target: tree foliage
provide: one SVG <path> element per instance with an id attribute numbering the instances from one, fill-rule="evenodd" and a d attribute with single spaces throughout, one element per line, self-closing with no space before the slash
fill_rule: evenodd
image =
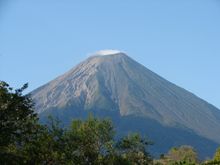
<path id="1" fill-rule="evenodd" d="M 214 161 L 219 161 L 220 163 L 220 146 L 216 151 L 215 155 L 214 156 Z"/>
<path id="2" fill-rule="evenodd" d="M 83 164 L 89 164 L 89 162 L 93 162 L 96 164 L 98 164 L 104 160 L 109 151 L 109 145 L 113 142 L 113 138 L 114 134 L 112 123 L 108 120 L 99 120 L 91 116 L 85 121 L 77 120 L 72 122 L 70 129 L 68 129 L 65 133 L 64 137 L 66 142 L 65 151 L 66 157 L 71 163 L 75 162 L 76 164 L 80 164 L 84 162 Z"/>
<path id="3" fill-rule="evenodd" d="M 189 163 L 196 163 L 197 161 L 197 154 L 193 147 L 189 146 L 181 146 L 179 147 L 175 147 L 170 150 L 168 154 L 169 159 L 177 161 L 183 161 Z"/>
<path id="4" fill-rule="evenodd" d="M 20 161 L 21 155 L 16 153 L 23 147 L 24 144 L 28 142 L 31 138 L 37 131 L 38 124 L 37 123 L 37 116 L 33 110 L 33 105 L 31 99 L 27 96 L 22 95 L 23 90 L 27 88 L 27 83 L 21 88 L 14 91 L 7 83 L 1 81 L 0 84 L 0 161 L 13 160 L 16 162 Z"/>
<path id="5" fill-rule="evenodd" d="M 149 164 L 150 161 L 151 163 L 151 157 L 147 151 L 146 150 L 146 146 L 150 145 L 151 144 L 148 140 L 141 138 L 142 137 L 138 134 L 132 134 L 123 138 L 118 142 L 117 147 L 119 153 L 117 153 L 123 157 L 123 158 L 127 160 L 132 164 Z"/>
<path id="6" fill-rule="evenodd" d="M 161 159 L 158 161 L 157 162 L 158 164 L 167 165 L 194 165 L 198 163 L 197 153 L 194 149 L 193 147 L 184 145 L 179 147 L 174 147 L 170 149 L 168 153 L 165 155 L 161 156 Z"/>

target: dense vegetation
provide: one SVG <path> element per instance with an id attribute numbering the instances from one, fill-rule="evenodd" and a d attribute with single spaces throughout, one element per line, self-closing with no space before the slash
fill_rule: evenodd
<path id="1" fill-rule="evenodd" d="M 173 148 L 166 154 L 161 156 L 159 160 L 154 160 L 147 151 L 147 148 L 150 142 L 139 135 L 134 133 L 121 138 L 120 140 L 115 140 L 115 132 L 111 121 L 107 119 L 99 119 L 89 116 L 87 120 L 74 120 L 69 128 L 63 128 L 57 120 L 50 118 L 48 125 L 43 125 L 38 122 L 38 118 L 33 109 L 33 104 L 30 98 L 26 95 L 22 94 L 23 90 L 27 88 L 25 84 L 21 89 L 13 90 L 6 82 L 0 82 L 0 165 L 7 165 L 28 164 L 37 165 L 58 165 L 62 164 L 67 165 L 77 164 L 81 165 L 98 164 L 108 164 L 112 165 L 125 164 L 131 165 L 135 164 L 139 165 L 150 164 L 168 164 L 179 165 L 184 164 L 188 165 L 199 164 L 196 151 L 191 146 L 182 146 Z M 201 164 L 220 164 L 220 147 L 216 152 L 213 159 L 205 162 Z"/>

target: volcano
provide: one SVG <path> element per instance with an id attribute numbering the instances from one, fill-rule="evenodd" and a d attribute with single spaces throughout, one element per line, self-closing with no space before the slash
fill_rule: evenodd
<path id="1" fill-rule="evenodd" d="M 150 150 L 157 155 L 167 152 L 171 147 L 181 145 L 192 145 L 199 153 L 200 157 L 207 157 L 212 155 L 217 147 L 220 143 L 220 110 L 188 91 L 166 80 L 137 62 L 132 59 L 123 52 L 112 50 L 103 50 L 96 53 L 69 71 L 30 93 L 35 103 L 35 108 L 40 117 L 41 121 L 45 121 L 48 115 L 53 115 L 59 118 L 65 125 L 69 124 L 71 120 L 80 118 L 83 119 L 90 113 L 97 117 L 112 119 L 119 136 L 132 132 L 138 132 L 149 137 L 154 143 Z"/>

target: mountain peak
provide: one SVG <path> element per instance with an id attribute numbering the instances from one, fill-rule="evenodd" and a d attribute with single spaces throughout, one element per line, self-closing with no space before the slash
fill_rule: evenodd
<path id="1" fill-rule="evenodd" d="M 68 124 L 73 118 L 84 117 L 91 112 L 97 116 L 102 117 L 110 117 L 116 121 L 117 127 L 120 131 L 129 131 L 133 130 L 142 132 L 144 134 L 151 130 L 151 134 L 159 139 L 164 136 L 164 140 L 171 137 L 170 141 L 165 141 L 164 146 L 168 142 L 173 143 L 167 149 L 173 145 L 197 143 L 199 147 L 213 145 L 213 142 L 220 145 L 220 136 L 219 132 L 220 124 L 220 111 L 215 107 L 182 88 L 175 85 L 156 74 L 137 62 L 121 51 L 115 50 L 102 50 L 95 53 L 90 57 L 76 66 L 71 70 L 32 92 L 32 98 L 35 103 L 36 113 L 37 111 L 42 119 L 49 115 L 57 115 L 61 120 Z M 198 143 L 198 136 L 202 138 Z"/>

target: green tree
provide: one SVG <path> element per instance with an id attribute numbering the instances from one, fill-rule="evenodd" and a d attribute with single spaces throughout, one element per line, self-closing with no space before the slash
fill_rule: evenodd
<path id="1" fill-rule="evenodd" d="M 6 162 L 10 160 L 12 165 L 14 160 L 16 163 L 22 160 L 22 155 L 18 154 L 18 150 L 22 148 L 23 145 L 31 139 L 31 135 L 35 134 L 37 130 L 37 124 L 38 119 L 36 115 L 33 110 L 33 105 L 31 99 L 27 95 L 23 95 L 22 92 L 28 87 L 26 83 L 21 89 L 14 90 L 6 83 L 0 80 L 0 161 L 4 164 L 8 164 Z"/>
<path id="2" fill-rule="evenodd" d="M 116 147 L 118 154 L 122 156 L 122 158 L 131 164 L 135 164 L 140 165 L 138 164 L 145 165 L 150 164 L 152 163 L 152 159 L 150 155 L 147 151 L 147 146 L 151 144 L 149 141 L 143 138 L 138 134 L 131 134 L 121 139 L 118 143 Z"/>
<path id="3" fill-rule="evenodd" d="M 50 165 L 48 164 L 55 165 L 66 164 L 65 155 L 65 149 L 64 147 L 66 143 L 64 140 L 64 135 L 65 129 L 61 128 L 58 121 L 51 118 L 50 121 L 49 126 L 39 125 L 38 131 L 29 142 L 25 144 L 20 152 L 21 152 L 24 158 L 23 164 L 36 164 L 43 165 L 41 164 Z"/>
<path id="4" fill-rule="evenodd" d="M 66 157 L 71 163 L 82 164 L 99 164 L 104 161 L 105 156 L 108 154 L 110 149 L 113 142 L 112 140 L 114 135 L 114 132 L 112 124 L 110 120 L 100 120 L 91 116 L 86 120 L 85 121 L 79 120 L 73 121 L 71 126 L 69 130 L 65 133 L 65 139 L 66 143 L 65 150 Z"/>
<path id="5" fill-rule="evenodd" d="M 197 154 L 193 147 L 184 145 L 179 147 L 174 147 L 170 149 L 168 153 L 164 155 L 165 154 L 161 155 L 161 156 L 159 160 L 154 160 L 154 163 L 160 165 L 194 165 L 198 164 Z"/>
<path id="6" fill-rule="evenodd" d="M 193 147 L 189 146 L 188 146 L 182 145 L 184 146 L 176 147 L 172 148 L 168 153 L 167 158 L 172 164 L 182 164 L 191 165 L 196 164 L 198 160 L 197 156 L 197 152 L 195 151 Z"/>
<path id="7" fill-rule="evenodd" d="M 214 161 L 219 161 L 220 163 L 220 146 L 216 151 L 215 155 L 214 156 Z"/>
<path id="8" fill-rule="evenodd" d="M 68 164 L 98 164 L 119 165 L 117 164 L 126 165 L 133 165 L 138 164 L 143 165 L 152 163 L 152 159 L 147 151 L 147 147 L 150 143 L 145 139 L 141 138 L 140 134 L 134 134 L 124 137 L 120 141 L 116 142 L 114 138 L 115 131 L 111 121 L 106 119 L 101 120 L 90 116 L 87 120 L 83 121 L 81 120 L 77 120 L 73 121 L 71 127 L 65 132 L 64 137 L 64 141 L 66 142 L 64 151 L 65 155 L 65 159 Z"/>

